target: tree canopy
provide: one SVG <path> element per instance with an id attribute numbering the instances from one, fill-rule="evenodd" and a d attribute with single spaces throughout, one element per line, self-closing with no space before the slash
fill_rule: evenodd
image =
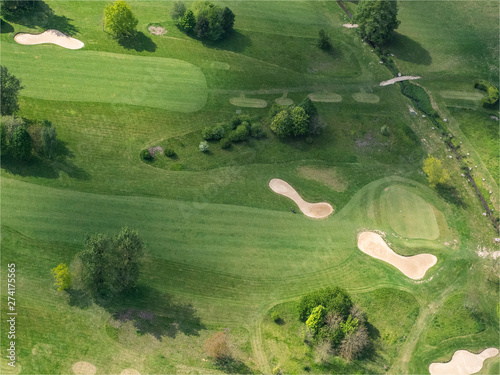
<path id="1" fill-rule="evenodd" d="M 118 38 L 132 35 L 136 33 L 136 28 L 138 21 L 133 14 L 131 9 L 129 5 L 124 1 L 119 0 L 114 3 L 107 5 L 104 11 L 104 22 L 106 27 Z"/>
<path id="2" fill-rule="evenodd" d="M 282 107 L 276 107 L 271 109 L 271 116 L 274 112 L 275 114 L 270 125 L 271 130 L 280 137 L 284 137 L 292 135 L 295 136 L 299 136 L 307 134 L 309 127 L 310 117 L 303 108 L 300 106 Z M 277 108 L 279 110 L 275 113 Z"/>
<path id="3" fill-rule="evenodd" d="M 12 134 L 10 141 L 10 148 L 9 146 L 10 153 L 14 159 L 19 160 L 26 160 L 31 157 L 32 145 L 32 141 L 30 135 L 24 127 L 18 127 Z"/>
<path id="4" fill-rule="evenodd" d="M 87 292 L 93 297 L 111 297 L 119 293 L 135 287 L 139 276 L 139 269 L 140 261 L 144 251 L 144 243 L 138 232 L 127 227 L 123 227 L 119 233 L 115 235 L 97 234 L 92 236 L 88 236 L 85 242 L 85 248 L 79 255 L 82 264 L 81 271 L 81 280 Z"/>
<path id="5" fill-rule="evenodd" d="M 56 267 L 52 269 L 51 268 L 51 273 L 53 276 L 55 280 L 55 284 L 58 288 L 56 289 L 59 291 L 63 291 L 71 286 L 71 274 L 68 267 L 65 263 L 61 263 Z"/>
<path id="6" fill-rule="evenodd" d="M 387 0 L 361 0 L 356 9 L 354 20 L 359 25 L 357 29 L 363 39 L 367 40 L 373 44 L 379 46 L 386 42 L 390 37 L 393 30 L 397 29 L 400 23 L 397 19 L 398 9 L 397 1 Z"/>
<path id="7" fill-rule="evenodd" d="M 194 32 L 198 38 L 204 40 L 217 41 L 222 39 L 233 31 L 235 16 L 233 12 L 228 7 L 222 8 L 208 1 L 203 1 L 201 2 L 195 2 L 185 13 L 179 21 L 179 27 L 189 33 Z"/>
<path id="8" fill-rule="evenodd" d="M 3 66 L 0 66 L 0 76 L 1 86 L 0 90 L 1 100 L 1 108 L 0 106 L 2 116 L 11 116 L 19 110 L 18 99 L 19 92 L 22 88 L 21 81 L 12 74 L 10 74 L 7 68 Z"/>
<path id="9" fill-rule="evenodd" d="M 435 156 L 428 155 L 424 162 L 423 167 L 423 171 L 427 174 L 430 187 L 434 187 L 439 184 L 445 184 L 450 178 L 448 171 L 443 167 L 441 160 L 434 157 Z"/>

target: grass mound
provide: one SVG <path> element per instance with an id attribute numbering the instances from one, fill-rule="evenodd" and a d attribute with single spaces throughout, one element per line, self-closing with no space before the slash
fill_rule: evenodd
<path id="1" fill-rule="evenodd" d="M 423 199 L 402 186 L 391 186 L 387 192 L 385 204 L 385 213 L 390 226 L 399 234 L 408 238 L 415 238 L 433 240 L 438 238 L 440 234 L 439 228 L 432 206 Z"/>
<path id="2" fill-rule="evenodd" d="M 307 96 L 314 102 L 341 102 L 343 98 L 339 95 L 334 93 L 312 93 Z"/>

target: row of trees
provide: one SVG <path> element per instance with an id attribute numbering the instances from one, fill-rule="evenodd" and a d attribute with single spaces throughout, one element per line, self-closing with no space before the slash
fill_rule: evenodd
<path id="1" fill-rule="evenodd" d="M 222 8 L 208 1 L 202 1 L 196 2 L 187 10 L 185 4 L 179 1 L 175 3 L 171 15 L 173 19 L 177 21 L 179 28 L 189 34 L 193 33 L 199 38 L 203 40 L 217 41 L 222 39 L 228 35 L 233 31 L 235 16 L 233 12 L 227 7 Z"/>
<path id="2" fill-rule="evenodd" d="M 371 343 L 366 325 L 366 317 L 359 307 L 354 305 L 350 296 L 344 289 L 337 287 L 330 287 L 313 292 L 303 297 L 298 304 L 298 310 L 299 320 L 306 323 L 306 342 L 314 346 L 317 358 L 322 362 L 329 362 L 333 355 L 339 355 L 348 361 L 355 359 L 361 356 Z"/>

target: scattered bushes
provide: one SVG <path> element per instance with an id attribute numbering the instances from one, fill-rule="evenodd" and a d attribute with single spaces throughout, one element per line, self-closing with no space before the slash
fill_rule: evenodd
<path id="1" fill-rule="evenodd" d="M 229 137 L 230 141 L 234 142 L 238 142 L 246 140 L 249 134 L 248 128 L 242 123 L 242 124 L 237 127 L 230 135 Z"/>
<path id="2" fill-rule="evenodd" d="M 474 87 L 483 91 L 487 92 L 488 95 L 482 98 L 481 103 L 483 107 L 488 108 L 494 108 L 497 106 L 499 99 L 499 91 L 497 87 L 493 85 L 489 82 L 485 80 L 476 80 L 474 86 Z"/>
<path id="3" fill-rule="evenodd" d="M 188 33 L 194 32 L 198 38 L 204 40 L 217 41 L 229 35 L 233 30 L 235 15 L 228 7 L 222 8 L 208 1 L 202 2 L 195 2 L 189 10 L 183 12 L 180 5 L 174 6 L 174 10 L 172 16 L 178 16 L 183 13 L 179 20 L 178 24 L 180 28 Z"/>
<path id="4" fill-rule="evenodd" d="M 223 138 L 225 132 L 223 127 L 221 126 L 215 126 L 211 127 L 205 127 L 202 132 L 202 138 L 206 140 L 219 140 Z"/>

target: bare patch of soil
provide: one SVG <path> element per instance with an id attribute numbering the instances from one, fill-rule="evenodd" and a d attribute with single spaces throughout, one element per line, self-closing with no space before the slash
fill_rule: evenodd
<path id="1" fill-rule="evenodd" d="M 159 35 L 159 36 L 163 35 L 167 33 L 167 31 L 165 28 L 158 26 L 149 26 L 148 29 L 149 32 L 154 35 Z"/>

